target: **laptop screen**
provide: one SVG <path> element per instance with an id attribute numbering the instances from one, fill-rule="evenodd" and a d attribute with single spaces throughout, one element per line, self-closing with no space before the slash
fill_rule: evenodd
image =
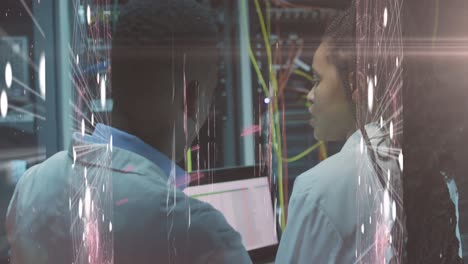
<path id="1" fill-rule="evenodd" d="M 227 221 L 234 229 L 240 233 L 244 245 L 248 251 L 278 244 L 275 220 L 267 176 L 249 179 L 232 181 L 187 187 L 184 191 L 187 195 L 210 204 L 224 215 Z"/>

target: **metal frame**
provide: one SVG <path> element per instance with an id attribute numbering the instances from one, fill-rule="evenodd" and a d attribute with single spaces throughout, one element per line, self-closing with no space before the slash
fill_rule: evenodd
<path id="1" fill-rule="evenodd" d="M 44 52 L 45 56 L 46 80 L 46 95 L 45 97 L 46 121 L 38 121 L 38 136 L 39 146 L 46 146 L 46 155 L 48 157 L 66 148 L 70 139 L 71 129 L 70 110 L 69 103 L 71 91 L 71 82 L 69 78 L 69 57 L 68 52 L 69 36 L 70 32 L 69 27 L 69 14 L 68 1 L 43 0 L 39 2 L 33 1 L 33 14 L 45 35 L 43 36 L 37 25 L 34 28 L 34 61 L 39 62 L 42 53 Z M 37 81 L 33 86 L 37 87 Z"/>

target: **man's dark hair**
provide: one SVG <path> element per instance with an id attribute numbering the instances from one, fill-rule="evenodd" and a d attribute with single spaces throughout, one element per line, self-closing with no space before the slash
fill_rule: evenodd
<path id="1" fill-rule="evenodd" d="M 210 10 L 193 0 L 131 0 L 126 5 L 122 6 L 118 21 L 113 35 L 111 57 L 112 73 L 112 97 L 114 101 L 114 106 L 117 110 L 127 112 L 134 108 L 137 102 L 145 103 L 149 96 L 156 103 L 171 94 L 173 87 L 180 89 L 182 80 L 183 61 L 185 55 L 193 54 L 195 47 L 199 57 L 197 57 L 215 64 L 217 40 L 217 29 L 215 21 Z"/>

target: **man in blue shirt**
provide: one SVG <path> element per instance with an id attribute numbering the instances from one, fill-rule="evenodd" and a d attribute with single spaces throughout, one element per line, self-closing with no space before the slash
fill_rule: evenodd
<path id="1" fill-rule="evenodd" d="M 187 183 L 187 176 L 175 163 L 183 158 L 187 147 L 191 145 L 208 114 L 210 102 L 216 82 L 216 28 L 213 19 L 204 7 L 192 0 L 133 0 L 123 7 L 113 36 L 112 61 L 112 96 L 114 103 L 111 126 L 98 124 L 92 134 L 76 133 L 68 151 L 59 152 L 41 164 L 30 168 L 18 183 L 7 213 L 7 227 L 13 263 L 237 263 L 251 263 L 239 235 L 226 221 L 222 214 L 209 205 L 186 196 L 181 190 Z"/>

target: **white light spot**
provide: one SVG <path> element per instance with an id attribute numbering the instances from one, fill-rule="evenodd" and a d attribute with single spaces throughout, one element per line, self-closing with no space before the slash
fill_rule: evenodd
<path id="1" fill-rule="evenodd" d="M 89 4 L 87 7 L 87 14 L 86 12 L 87 16 L 87 22 L 89 26 L 91 23 L 91 12 Z"/>
<path id="2" fill-rule="evenodd" d="M 394 135 L 393 126 L 393 121 L 391 121 L 390 124 L 390 137 L 392 140 Z"/>
<path id="3" fill-rule="evenodd" d="M 363 139 L 361 136 L 360 143 L 360 151 L 362 155 L 364 151 L 364 144 Z"/>
<path id="4" fill-rule="evenodd" d="M 380 128 L 383 128 L 383 118 L 381 115 L 380 120 Z"/>
<path id="5" fill-rule="evenodd" d="M 81 126 L 81 131 L 82 135 L 85 135 L 85 124 L 84 119 L 82 119 Z"/>
<path id="6" fill-rule="evenodd" d="M 7 95 L 4 89 L 1 93 L 0 98 L 0 113 L 3 118 L 5 118 L 7 114 L 8 110 L 8 100 Z"/>
<path id="7" fill-rule="evenodd" d="M 102 109 L 104 109 L 106 104 L 106 90 L 105 81 L 102 79 L 101 78 L 100 87 L 101 101 L 101 105 Z"/>
<path id="8" fill-rule="evenodd" d="M 72 167 L 74 167 L 76 162 L 76 152 L 74 148 L 73 149 L 73 162 Z"/>
<path id="9" fill-rule="evenodd" d="M 80 197 L 79 204 L 79 218 L 81 219 L 82 218 L 83 206 L 82 200 Z"/>
<path id="10" fill-rule="evenodd" d="M 374 88 L 373 83 L 374 82 L 370 81 L 368 83 L 368 105 L 369 111 L 372 111 L 373 106 L 374 92 Z"/>
<path id="11" fill-rule="evenodd" d="M 46 72 L 45 55 L 43 51 L 40 57 L 39 70 L 39 83 L 41 95 L 44 99 L 46 95 Z"/>
<path id="12" fill-rule="evenodd" d="M 100 81 L 100 75 L 98 72 L 96 78 L 98 84 Z"/>
<path id="13" fill-rule="evenodd" d="M 109 143 L 110 147 L 110 150 L 112 153 L 113 149 L 113 137 L 111 134 L 110 139 L 110 145 Z"/>
<path id="14" fill-rule="evenodd" d="M 387 174 L 387 178 L 388 182 L 390 182 L 391 174 L 390 168 L 389 170 L 388 168 Z"/>
<path id="15" fill-rule="evenodd" d="M 94 202 L 92 199 L 91 204 L 91 212 L 94 212 Z"/>
<path id="16" fill-rule="evenodd" d="M 270 102 L 270 97 L 269 99 L 268 97 L 264 99 L 264 103 L 266 104 L 269 104 Z"/>
<path id="17" fill-rule="evenodd" d="M 369 185 L 369 194 L 371 194 L 371 187 Z"/>
<path id="18" fill-rule="evenodd" d="M 103 184 L 102 188 L 102 192 L 105 192 L 105 184 Z"/>
<path id="19" fill-rule="evenodd" d="M 396 203 L 397 202 L 393 201 L 392 206 L 392 217 L 394 222 L 396 219 L 397 214 L 396 209 Z"/>
<path id="20" fill-rule="evenodd" d="M 102 222 L 106 221 L 105 220 L 105 216 L 106 215 L 102 214 Z"/>
<path id="21" fill-rule="evenodd" d="M 12 84 L 12 76 L 13 78 L 12 72 L 12 68 L 10 62 L 7 62 L 5 69 L 5 82 L 7 86 L 7 88 L 10 88 Z"/>
<path id="22" fill-rule="evenodd" d="M 383 204 L 381 201 L 380 206 L 380 214 L 383 215 Z"/>
<path id="23" fill-rule="evenodd" d="M 372 219 L 370 215 L 369 219 L 369 223 L 372 224 Z"/>
<path id="24" fill-rule="evenodd" d="M 18 44 L 14 44 L 12 47 L 13 52 L 16 54 L 18 54 L 20 51 L 20 46 Z"/>
<path id="25" fill-rule="evenodd" d="M 390 244 L 392 244 L 393 240 L 392 242 L 392 234 L 391 236 L 390 234 L 389 239 Z"/>
<path id="26" fill-rule="evenodd" d="M 87 167 L 85 167 L 84 170 L 84 177 L 86 180 L 87 182 Z"/>
<path id="27" fill-rule="evenodd" d="M 399 59 L 400 58 L 396 57 L 396 65 L 398 68 L 399 64 Z"/>
<path id="28" fill-rule="evenodd" d="M 109 222 L 109 231 L 112 232 L 112 222 Z"/>
<path id="29" fill-rule="evenodd" d="M 398 158 L 400 167 L 400 168 L 403 172 L 403 155 L 401 150 Z"/>
<path id="30" fill-rule="evenodd" d="M 86 187 L 85 194 L 85 215 L 88 219 L 89 218 L 91 205 L 91 192 L 89 187 Z"/>
<path id="31" fill-rule="evenodd" d="M 361 231 L 363 235 L 365 231 L 364 224 L 361 225 Z"/>
<path id="32" fill-rule="evenodd" d="M 377 86 L 377 75 L 374 75 L 374 86 Z"/>
<path id="33" fill-rule="evenodd" d="M 76 58 L 76 63 L 79 64 L 79 55 L 77 53 Z"/>
<path id="34" fill-rule="evenodd" d="M 387 26 L 388 18 L 388 12 L 386 7 L 384 10 L 383 20 L 384 18 L 383 25 L 385 27 Z"/>
<path id="35" fill-rule="evenodd" d="M 384 203 L 383 205 L 384 209 L 384 213 L 385 219 L 388 219 L 390 215 L 390 197 L 388 191 L 388 189 L 385 189 L 384 194 Z"/>
<path id="36" fill-rule="evenodd" d="M 362 184 L 361 183 L 361 176 L 359 174 L 358 179 L 358 185 Z"/>
<path id="37" fill-rule="evenodd" d="M 92 113 L 91 118 L 91 123 L 93 127 L 94 125 L 94 113 Z"/>
<path id="38" fill-rule="evenodd" d="M 71 210 L 71 198 L 69 198 L 69 210 Z"/>

